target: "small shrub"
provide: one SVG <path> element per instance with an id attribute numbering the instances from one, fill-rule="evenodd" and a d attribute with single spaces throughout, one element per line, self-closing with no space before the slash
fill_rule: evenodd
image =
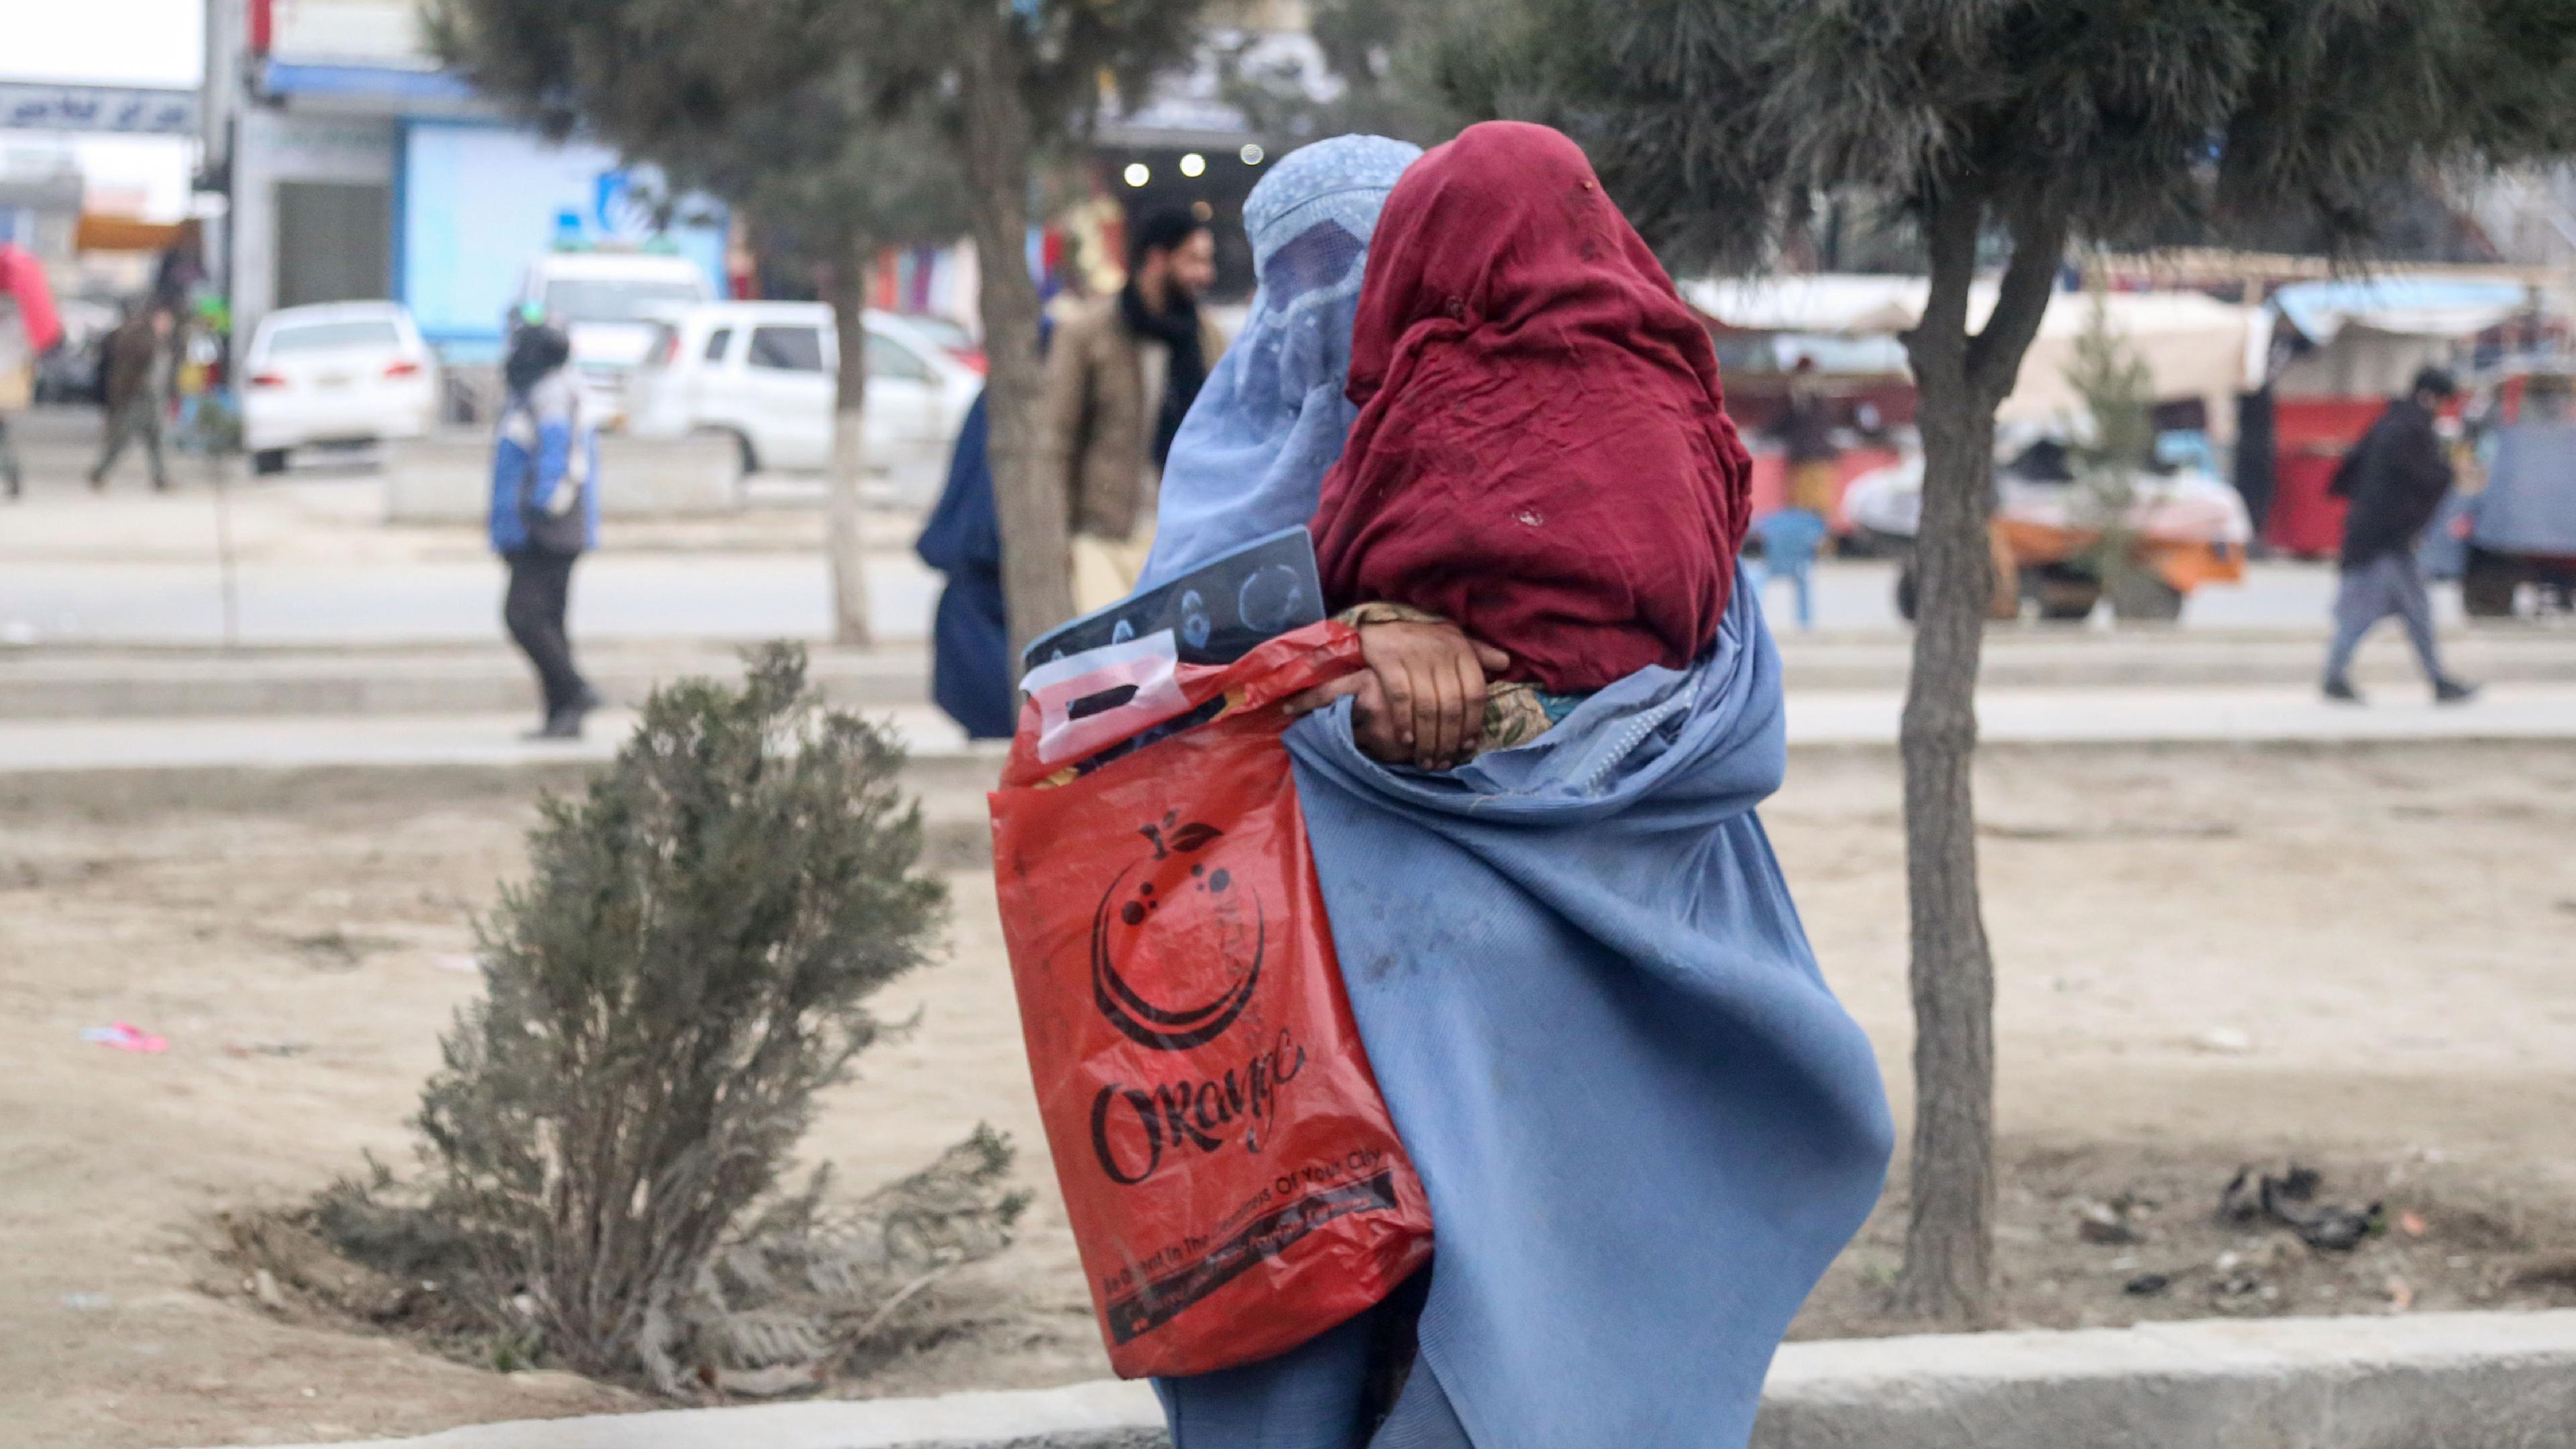
<path id="1" fill-rule="evenodd" d="M 918 812 L 896 789 L 901 750 L 874 725 L 822 707 L 805 683 L 802 651 L 774 645 L 753 657 L 743 688 L 693 680 L 656 693 L 614 763 L 577 798 L 549 800 L 530 842 L 531 878 L 506 891 L 479 933 L 487 993 L 443 1038 L 444 1067 L 426 1086 L 419 1122 L 430 1143 L 422 1209 L 472 1260 L 472 1298 L 498 1331 L 525 1323 L 549 1359 L 597 1377 L 650 1378 L 668 1393 L 687 1386 L 676 1354 L 691 1335 L 689 1308 L 718 1252 L 741 1242 L 812 1116 L 813 1102 L 884 1029 L 865 1004 L 874 991 L 923 962 L 944 913 L 941 885 L 917 870 L 922 838 Z M 508 1336 L 493 1349 L 517 1363 L 535 1357 L 533 1345 Z"/>

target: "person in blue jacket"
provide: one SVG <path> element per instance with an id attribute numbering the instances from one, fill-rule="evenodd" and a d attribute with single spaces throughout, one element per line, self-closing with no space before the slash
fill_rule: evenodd
<path id="1" fill-rule="evenodd" d="M 570 342 L 561 330 L 533 321 L 515 332 L 503 371 L 507 393 L 494 453 L 489 533 L 492 546 L 509 567 L 503 622 L 538 674 L 543 696 L 543 720 L 531 739 L 578 739 L 586 713 L 602 702 L 575 666 L 566 627 L 571 572 L 580 555 L 597 544 L 597 432 L 583 414 L 579 389 L 568 368 Z"/>

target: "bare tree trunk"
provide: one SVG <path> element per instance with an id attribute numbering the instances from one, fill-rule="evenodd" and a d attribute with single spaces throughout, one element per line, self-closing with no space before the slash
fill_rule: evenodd
<path id="1" fill-rule="evenodd" d="M 1972 779 L 1977 730 L 1974 695 L 1994 579 L 1989 540 L 1996 408 L 2010 389 L 2045 306 L 2064 231 L 2044 219 L 2016 229 L 2016 254 L 1984 331 L 1968 333 L 1968 303 L 1984 206 L 1972 196 L 1944 199 L 1926 217 L 1932 284 L 1923 321 L 1905 340 L 1918 384 L 1926 467 L 1916 548 L 1917 630 L 1901 734 L 1907 838 L 1916 1088 L 1906 1252 L 1895 1293 L 1900 1310 L 1937 1319 L 1982 1322 L 1989 1317 L 1993 1236 L 1993 973 L 1980 902 Z"/>
<path id="2" fill-rule="evenodd" d="M 864 563 L 862 487 L 865 467 L 863 415 L 867 375 L 865 339 L 866 291 L 873 246 L 865 235 L 850 233 L 836 238 L 829 279 L 829 301 L 833 308 L 839 351 L 830 490 L 827 511 L 827 550 L 831 571 L 835 643 L 858 647 L 872 642 Z"/>
<path id="3" fill-rule="evenodd" d="M 980 294 L 988 369 L 988 454 L 1002 539 L 1004 588 L 1014 661 L 1026 643 L 1073 615 L 1068 508 L 1063 479 L 1047 477 L 1035 466 L 1042 381 L 1038 352 L 1039 299 L 1024 262 L 1032 145 L 1011 18 L 1000 6 L 985 6 L 989 20 L 970 41 L 962 69 L 965 155 L 971 224 L 980 263 Z"/>

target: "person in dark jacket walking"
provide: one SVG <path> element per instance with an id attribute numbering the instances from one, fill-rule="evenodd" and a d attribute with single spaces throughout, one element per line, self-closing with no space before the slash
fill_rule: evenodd
<path id="1" fill-rule="evenodd" d="M 107 340 L 102 364 L 103 398 L 107 415 L 104 449 L 88 478 L 93 490 L 104 490 L 108 476 L 129 442 L 140 440 L 146 451 L 154 490 L 166 491 L 168 483 L 163 447 L 163 416 L 170 398 L 177 359 L 175 316 L 167 307 L 154 303 L 125 322 Z"/>
<path id="2" fill-rule="evenodd" d="M 580 737 L 584 715 L 602 702 L 574 665 L 566 628 L 570 574 L 580 554 L 597 544 L 597 433 L 583 414 L 579 388 L 568 371 L 569 342 L 562 330 L 534 324 L 515 334 L 504 371 L 507 396 L 495 449 L 489 532 L 492 545 L 510 568 L 503 612 L 505 625 L 538 674 L 543 694 L 544 721 L 531 739 L 574 739 Z"/>
<path id="3" fill-rule="evenodd" d="M 2362 637 L 2379 621 L 2393 614 L 2401 620 L 2440 703 L 2460 703 L 2474 696 L 2475 687 L 2450 678 L 2441 668 L 2425 577 L 2416 556 L 2417 543 L 2453 484 L 2453 470 L 2436 427 L 2435 411 L 2458 391 L 2449 372 L 2427 367 L 2415 377 L 2407 396 L 2394 400 L 2345 458 L 2329 487 L 2330 494 L 2349 500 L 2342 547 L 2340 584 L 2334 607 L 2335 629 L 2322 689 L 2329 699 L 2357 704 L 2362 699 L 2349 679 L 2349 666 Z"/>

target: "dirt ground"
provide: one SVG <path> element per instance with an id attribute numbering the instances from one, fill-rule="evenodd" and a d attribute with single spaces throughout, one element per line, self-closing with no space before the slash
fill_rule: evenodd
<path id="1" fill-rule="evenodd" d="M 2536 745 L 2465 748 L 1989 750 L 1981 774 L 1988 917 L 1998 963 L 2006 1317 L 2053 1326 L 2201 1315 L 2576 1303 L 2576 886 L 2576 750 Z M 475 991 L 468 918 L 515 867 L 529 810 L 525 777 L 442 774 L 0 778 L 0 1200 L 0 1417 L 17 1443 L 124 1448 L 338 1439 L 634 1404 L 626 1395 L 546 1372 L 502 1375 L 261 1302 L 217 1256 L 222 1216 L 294 1203 L 373 1153 L 409 1165 L 408 1117 L 450 1014 Z M 1016 1246 L 949 1293 L 949 1330 L 841 1391 L 877 1395 L 1063 1382 L 1105 1373 L 1034 1118 L 987 879 L 956 871 L 956 957 L 887 993 L 886 1014 L 922 1018 L 830 1102 L 807 1146 L 858 1189 L 914 1169 L 985 1120 L 1015 1135 L 1038 1202 Z M 1908 1069 L 1901 846 L 1890 756 L 1801 752 L 1767 818 L 1828 974 L 1877 1041 L 1902 1111 Z M 2322 1170 L 2324 1200 L 2386 1203 L 2390 1231 L 2350 1254 L 2312 1253 L 2281 1227 L 2217 1225 L 2210 1210 L 2237 1165 L 2297 1159 Z M 1801 1319 L 1802 1336 L 1890 1331 L 1875 1301 L 1901 1250 L 1901 1205 L 1892 1198 Z M 169 1038 L 166 1054 L 127 1054 L 82 1041 L 82 1029 L 122 1021 Z"/>

